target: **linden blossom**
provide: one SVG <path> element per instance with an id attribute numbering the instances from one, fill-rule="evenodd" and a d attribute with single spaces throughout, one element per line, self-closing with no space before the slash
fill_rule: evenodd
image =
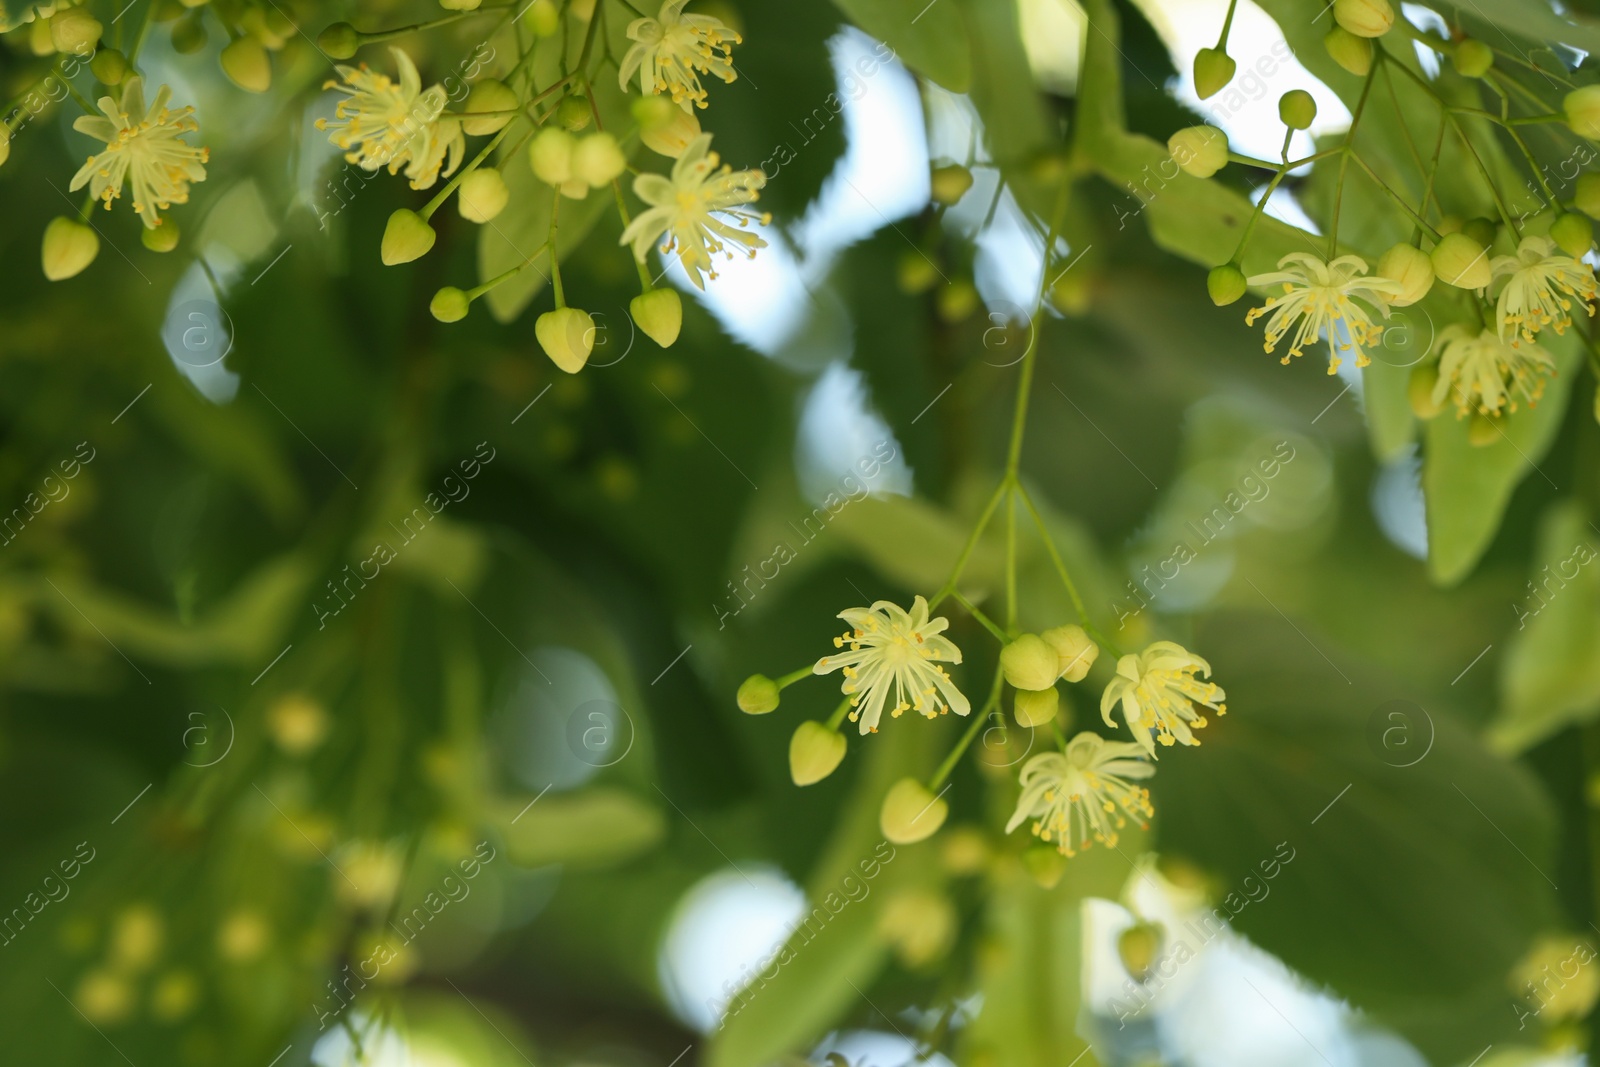
<path id="1" fill-rule="evenodd" d="M 400 520 L 401 526 L 397 527 L 390 521 L 388 526 L 403 538 L 399 545 L 402 549 L 423 533 L 429 523 L 451 503 L 465 501 L 471 490 L 466 484 L 477 477 L 483 467 L 493 461 L 498 452 L 485 441 L 478 444 L 473 458 L 460 461 L 458 465 L 466 482 L 458 481 L 453 474 L 444 477 L 441 487 L 446 500 L 431 491 L 424 497 L 423 506 L 416 507 Z M 332 578 L 325 583 L 340 606 L 330 611 L 324 610 L 321 604 L 315 602 L 311 605 L 318 618 L 320 630 L 325 628 L 327 620 L 340 614 L 367 584 L 378 577 L 382 567 L 398 558 L 398 551 L 387 542 L 378 542 L 370 555 L 356 564 L 354 573 L 349 563 L 342 568 L 345 576 L 336 587 Z M 341 587 L 348 596 L 348 600 L 339 593 Z M 367 564 L 372 566 L 371 574 L 367 573 Z M 490 451 L 486 457 L 483 451 L 486 447 Z M 352 581 L 358 583 L 355 588 L 350 587 Z"/>

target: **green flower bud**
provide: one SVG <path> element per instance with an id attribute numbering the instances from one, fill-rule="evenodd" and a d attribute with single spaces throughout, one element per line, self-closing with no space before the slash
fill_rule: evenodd
<path id="1" fill-rule="evenodd" d="M 699 121 L 694 115 L 668 103 L 664 97 L 654 96 L 640 99 L 633 108 L 634 116 L 640 119 L 640 139 L 650 150 L 676 160 L 702 131 Z M 664 104 L 664 112 L 648 107 L 642 104 Z"/>
<path id="2" fill-rule="evenodd" d="M 1600 140 L 1600 85 L 1586 85 L 1568 93 L 1563 100 L 1563 109 L 1568 127 L 1577 135 L 1593 140 Z"/>
<path id="3" fill-rule="evenodd" d="M 846 754 L 847 742 L 844 735 L 820 722 L 807 721 L 800 724 L 792 735 L 789 750 L 789 763 L 792 781 L 798 786 L 808 786 L 826 778 L 837 768 Z"/>
<path id="4" fill-rule="evenodd" d="M 911 844 L 929 837 L 939 829 L 948 816 L 948 804 L 941 797 L 937 797 L 915 778 L 907 777 L 899 780 L 890 788 L 884 799 L 880 812 L 880 828 L 885 837 L 894 844 Z"/>
<path id="5" fill-rule="evenodd" d="M 1378 275 L 1400 283 L 1403 292 L 1389 301 L 1396 306 L 1408 306 L 1422 299 L 1430 291 L 1435 279 L 1434 270 L 1429 256 L 1414 245 L 1407 243 L 1398 243 L 1383 254 L 1378 263 L 1377 270 Z"/>
<path id="6" fill-rule="evenodd" d="M 0 121 L 0 165 L 2 165 L 8 160 L 11 148 L 11 132 L 8 125 Z"/>
<path id="7" fill-rule="evenodd" d="M 1474 447 L 1488 447 L 1500 440 L 1503 434 L 1497 419 L 1477 413 L 1472 418 L 1468 427 L 1468 441 Z"/>
<path id="8" fill-rule="evenodd" d="M 342 60 L 353 58 L 361 44 L 361 35 L 349 22 L 336 22 L 326 27 L 319 35 L 316 43 L 318 48 L 330 58 L 336 60 Z"/>
<path id="9" fill-rule="evenodd" d="M 1145 982 L 1160 954 L 1163 941 L 1163 929 L 1158 923 L 1138 922 L 1126 929 L 1118 936 L 1117 947 L 1119 956 L 1129 975 L 1137 982 Z"/>
<path id="10" fill-rule="evenodd" d="M 251 93 L 264 93 L 270 88 L 272 79 L 272 67 L 267 51 L 255 37 L 243 36 L 233 41 L 221 51 L 220 64 L 225 75 L 239 88 Z"/>
<path id="11" fill-rule="evenodd" d="M 1040 636 L 1056 650 L 1061 664 L 1061 677 L 1070 682 L 1079 682 L 1085 677 L 1099 655 L 1099 647 L 1088 635 L 1084 628 L 1076 624 L 1068 624 L 1043 631 Z"/>
<path id="12" fill-rule="evenodd" d="M 1407 390 L 1410 406 L 1417 418 L 1424 420 L 1432 419 L 1439 414 L 1443 406 L 1440 402 L 1436 402 L 1433 397 L 1439 377 L 1439 365 L 1435 362 L 1425 362 L 1413 368 L 1409 377 Z"/>
<path id="13" fill-rule="evenodd" d="M 476 223 L 485 223 L 497 217 L 505 207 L 509 199 L 509 190 L 503 177 L 497 169 L 482 167 L 466 175 L 457 189 L 457 204 L 459 213 L 464 219 Z"/>
<path id="14" fill-rule="evenodd" d="M 753 715 L 763 715 L 777 709 L 780 703 L 780 691 L 775 681 L 761 674 L 754 674 L 745 680 L 737 690 L 736 701 L 741 711 Z"/>
<path id="15" fill-rule="evenodd" d="M 429 306 L 430 312 L 435 319 L 444 323 L 453 323 L 465 318 L 470 309 L 470 299 L 464 291 L 455 287 L 443 287 L 434 294 Z"/>
<path id="16" fill-rule="evenodd" d="M 519 101 L 517 93 L 502 81 L 495 79 L 485 79 L 475 84 L 469 92 L 462 110 L 468 114 L 480 112 L 510 112 L 518 109 Z M 509 113 L 481 118 L 469 118 L 462 121 L 462 128 L 467 135 L 478 136 L 496 133 L 510 122 L 514 116 Z"/>
<path id="17" fill-rule="evenodd" d="M 1055 648 L 1037 634 L 1023 634 L 1001 650 L 1000 663 L 1005 676 L 1005 681 L 1016 689 L 1040 691 L 1051 688 L 1061 673 L 1061 662 Z"/>
<path id="18" fill-rule="evenodd" d="M 91 227 L 70 217 L 62 216 L 55 218 L 47 225 L 42 242 L 42 265 L 45 276 L 52 281 L 61 281 L 78 275 L 93 262 L 99 252 L 99 237 Z"/>
<path id="19" fill-rule="evenodd" d="M 1230 82 L 1234 75 L 1236 68 L 1236 62 L 1222 50 L 1208 47 L 1200 49 L 1195 58 L 1193 68 L 1193 79 L 1197 95 L 1202 99 L 1206 99 L 1218 92 Z"/>
<path id="20" fill-rule="evenodd" d="M 1045 890 L 1053 889 L 1060 881 L 1066 867 L 1066 858 L 1057 848 L 1041 845 L 1037 845 L 1027 849 L 1023 855 L 1023 865 L 1036 884 Z"/>
<path id="21" fill-rule="evenodd" d="M 631 317 L 639 329 L 663 348 L 669 348 L 677 339 L 681 330 L 683 312 L 681 299 L 676 289 L 658 288 L 636 296 L 630 302 L 629 308 Z"/>
<path id="22" fill-rule="evenodd" d="M 1285 93 L 1279 98 L 1279 116 L 1286 126 L 1299 130 L 1308 129 L 1315 119 L 1317 110 L 1314 98 L 1305 90 L 1295 89 Z"/>
<path id="23" fill-rule="evenodd" d="M 1334 18 L 1338 25 L 1358 37 L 1374 38 L 1384 35 L 1393 25 L 1396 13 L 1388 0 L 1334 0 Z"/>
<path id="24" fill-rule="evenodd" d="M 555 112 L 555 122 L 570 132 L 578 132 L 588 127 L 592 121 L 592 110 L 588 99 L 582 96 L 568 95 L 562 99 Z"/>
<path id="25" fill-rule="evenodd" d="M 1325 49 L 1338 65 L 1350 73 L 1359 77 L 1365 77 L 1369 72 L 1373 61 L 1374 47 L 1370 39 L 1355 35 L 1341 26 L 1336 26 L 1323 37 Z"/>
<path id="26" fill-rule="evenodd" d="M 1053 687 L 1037 691 L 1017 690 L 1014 703 L 1014 715 L 1019 725 L 1030 728 L 1045 726 L 1055 720 L 1059 709 L 1059 692 Z"/>
<path id="27" fill-rule="evenodd" d="M 1600 219 L 1600 173 L 1586 173 L 1579 177 L 1575 186 L 1575 207 L 1593 219 Z"/>
<path id="28" fill-rule="evenodd" d="M 1464 219 L 1457 215 L 1444 215 L 1436 225 L 1435 229 L 1442 236 L 1454 233 L 1461 232 L 1465 223 Z"/>
<path id="29" fill-rule="evenodd" d="M 1170 156 L 1184 172 L 1199 178 L 1208 178 L 1224 167 L 1228 161 L 1228 142 L 1226 134 L 1218 128 L 1206 124 L 1177 130 L 1169 139 L 1168 148 Z"/>
<path id="30" fill-rule="evenodd" d="M 592 351 L 595 327 L 591 316 L 586 311 L 566 306 L 540 315 L 535 324 L 536 338 L 545 352 L 559 368 L 570 374 L 576 374 L 583 368 Z"/>
<path id="31" fill-rule="evenodd" d="M 141 241 L 145 248 L 155 253 L 167 253 L 176 248 L 180 238 L 179 228 L 169 217 L 162 220 L 160 225 L 153 228 L 141 227 Z"/>
<path id="32" fill-rule="evenodd" d="M 955 205 L 973 185 L 972 173 L 965 167 L 959 164 L 951 164 L 934 168 L 930 176 L 932 198 L 937 202 L 946 205 Z"/>
<path id="33" fill-rule="evenodd" d="M 482 0 L 439 0 L 440 6 L 446 10 L 455 11 L 473 11 L 478 9 L 481 4 Z"/>
<path id="34" fill-rule="evenodd" d="M 572 153 L 572 168 L 574 177 L 595 189 L 608 185 L 624 171 L 628 163 L 611 133 L 597 132 L 587 135 L 578 141 Z"/>
<path id="35" fill-rule="evenodd" d="M 193 54 L 204 48 L 209 38 L 202 12 L 193 11 L 179 20 L 172 30 L 170 39 L 173 49 L 180 54 Z"/>
<path id="36" fill-rule="evenodd" d="M 1574 258 L 1581 258 L 1589 251 L 1593 244 L 1593 225 L 1590 219 L 1580 214 L 1568 212 L 1562 214 L 1552 223 L 1549 233 L 1550 238 L 1565 252 Z"/>
<path id="37" fill-rule="evenodd" d="M 90 68 L 96 78 L 103 84 L 109 86 L 119 86 L 128 74 L 129 67 L 125 54 L 115 49 L 106 48 L 98 51 L 90 62 Z"/>
<path id="38" fill-rule="evenodd" d="M 1493 65 L 1494 57 L 1492 48 L 1480 40 L 1468 38 L 1456 43 L 1451 52 L 1451 62 L 1456 71 L 1464 77 L 1473 78 L 1483 78 Z"/>
<path id="39" fill-rule="evenodd" d="M 1216 306 L 1226 306 L 1239 300 L 1247 290 L 1247 279 L 1237 264 L 1229 263 L 1213 268 L 1207 275 L 1207 287 L 1210 296 Z"/>
<path id="40" fill-rule="evenodd" d="M 560 30 L 560 12 L 553 0 L 536 0 L 524 13 L 525 23 L 537 37 L 552 37 Z"/>
<path id="41" fill-rule="evenodd" d="M 92 54 L 103 33 L 103 25 L 83 7 L 73 7 L 59 11 L 50 18 L 50 34 L 52 43 L 58 52 L 87 57 Z"/>
<path id="42" fill-rule="evenodd" d="M 1429 254 L 1435 274 L 1439 280 L 1464 289 L 1480 289 L 1486 287 L 1491 279 L 1490 259 L 1484 245 L 1461 231 L 1445 235 Z"/>
<path id="43" fill-rule="evenodd" d="M 566 131 L 554 126 L 546 126 L 533 139 L 528 149 L 530 166 L 535 176 L 546 184 L 559 187 L 573 179 L 573 154 L 576 143 L 574 138 Z"/>
<path id="44" fill-rule="evenodd" d="M 398 209 L 391 214 L 387 222 L 380 249 L 381 260 L 386 265 L 396 265 L 413 261 L 422 257 L 433 247 L 437 235 L 427 221 L 417 212 L 407 209 Z"/>
<path id="45" fill-rule="evenodd" d="M 1485 247 L 1492 245 L 1496 237 L 1496 223 L 1488 218 L 1480 216 L 1468 219 L 1463 223 L 1461 231 Z"/>

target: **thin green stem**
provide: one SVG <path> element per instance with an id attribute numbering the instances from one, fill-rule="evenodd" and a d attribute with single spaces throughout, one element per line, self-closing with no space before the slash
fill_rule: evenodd
<path id="1" fill-rule="evenodd" d="M 415 33 L 434 29 L 473 16 L 501 11 L 513 5 L 497 5 L 493 6 L 481 6 L 473 10 L 453 12 L 435 19 L 387 30 L 367 32 L 357 31 L 362 45 L 378 43 Z"/>
<path id="2" fill-rule="evenodd" d="M 1351 154 L 1348 150 L 1340 159 L 1339 170 L 1334 197 L 1330 227 L 1328 259 L 1332 261 L 1337 255 L 1338 235 L 1342 204 L 1343 187 Z M 1352 149 L 1354 137 L 1361 120 L 1377 72 L 1383 64 L 1375 62 L 1369 70 L 1344 140 L 1346 150 Z"/>
<path id="3" fill-rule="evenodd" d="M 948 580 L 930 601 L 930 610 L 955 592 L 956 585 L 968 561 L 1008 486 L 1006 482 L 1002 480 L 985 506 L 959 555 Z"/>
<path id="4" fill-rule="evenodd" d="M 969 600 L 958 591 L 951 592 L 951 598 L 955 600 L 999 641 L 1003 644 L 1009 643 L 1007 633 L 1003 630 Z"/>
<path id="5" fill-rule="evenodd" d="M 551 276 L 555 305 L 558 310 L 565 307 L 564 293 L 559 270 L 559 258 L 557 241 L 558 219 L 561 196 L 559 189 L 552 189 L 553 198 L 551 220 L 548 237 L 548 244 L 551 250 Z"/>
<path id="6" fill-rule="evenodd" d="M 808 664 L 775 680 L 775 684 L 781 690 L 806 677 L 812 676 L 814 672 L 813 664 Z"/>
<path id="7" fill-rule="evenodd" d="M 991 687 L 990 693 L 982 708 L 973 713 L 972 721 L 957 744 L 941 763 L 928 783 L 929 790 L 937 791 L 943 785 L 966 750 L 982 728 L 989 714 L 998 706 L 1003 674 L 997 670 Z"/>
<path id="8" fill-rule="evenodd" d="M 428 220 L 469 174 L 475 171 L 481 164 L 503 140 L 512 127 L 513 123 L 509 123 L 500 129 L 469 163 L 454 175 L 428 203 L 418 212 L 424 220 Z"/>
<path id="9" fill-rule="evenodd" d="M 498 275 L 465 292 L 468 299 L 473 300 L 515 276 L 532 264 L 551 247 L 547 241 L 537 249 L 521 263 L 510 268 Z"/>
<path id="10" fill-rule="evenodd" d="M 154 23 L 154 16 L 161 0 L 149 0 L 144 17 L 132 48 L 127 55 L 128 64 L 131 69 L 137 70 L 136 64 L 138 56 L 147 38 Z"/>
<path id="11" fill-rule="evenodd" d="M 1008 633 L 1015 631 L 1017 622 L 1016 529 L 1016 490 L 1014 486 L 1007 500 L 1007 529 L 1006 572 L 1005 576 L 1007 600 L 1006 629 Z"/>
<path id="12" fill-rule="evenodd" d="M 1358 154 L 1352 151 L 1349 155 L 1377 186 L 1393 200 L 1413 221 L 1415 225 L 1426 231 L 1434 240 L 1438 240 L 1440 236 L 1434 228 L 1426 222 L 1424 217 L 1408 205 L 1400 194 L 1390 187 Z"/>
<path id="13" fill-rule="evenodd" d="M 1490 173 L 1467 134 L 1455 117 L 1447 114 L 1448 120 L 1457 133 L 1477 167 L 1503 220 L 1512 234 L 1520 238 L 1521 230 L 1513 221 L 1510 213 L 1503 201 Z"/>
<path id="14" fill-rule="evenodd" d="M 825 723 L 829 729 L 837 731 L 842 724 L 852 705 L 852 697 L 844 697 Z"/>
<path id="15" fill-rule="evenodd" d="M 1220 51 L 1225 51 L 1227 41 L 1231 28 L 1231 24 L 1234 18 L 1237 0 L 1229 0 L 1229 4 L 1216 47 Z"/>

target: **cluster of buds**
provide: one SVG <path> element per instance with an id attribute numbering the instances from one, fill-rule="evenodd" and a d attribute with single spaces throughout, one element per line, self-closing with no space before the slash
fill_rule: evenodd
<path id="1" fill-rule="evenodd" d="M 1055 723 L 1059 708 L 1058 681 L 1079 682 L 1085 678 L 1099 654 L 1099 648 L 1080 625 L 1071 624 L 1052 628 L 1040 634 L 1023 634 L 1003 648 L 999 662 L 1006 682 L 1016 690 L 1013 711 L 1018 724 L 1031 729 Z"/>

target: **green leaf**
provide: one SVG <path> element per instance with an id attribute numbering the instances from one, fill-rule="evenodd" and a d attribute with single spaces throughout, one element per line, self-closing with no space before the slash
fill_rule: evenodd
<path id="1" fill-rule="evenodd" d="M 1529 588 L 1514 607 L 1520 625 L 1512 635 L 1500 681 L 1501 701 L 1499 714 L 1488 730 L 1488 740 L 1494 747 L 1510 753 L 1525 750 L 1568 725 L 1591 720 L 1600 709 L 1600 566 L 1595 566 L 1595 532 L 1583 506 L 1575 500 L 1551 505 L 1541 522 Z"/>
<path id="2" fill-rule="evenodd" d="M 1507 974 L 1535 935 L 1555 921 L 1554 815 L 1548 797 L 1531 774 L 1493 754 L 1457 724 L 1448 708 L 1396 703 L 1396 688 L 1319 635 L 1274 615 L 1218 617 L 1196 641 L 1228 693 L 1228 714 L 1209 725 L 1197 750 L 1163 750 L 1153 789 L 1161 850 L 1194 858 L 1231 890 L 1282 842 L 1296 853 L 1273 884 L 1271 900 L 1242 910 L 1234 923 L 1253 941 L 1406 1036 L 1434 1062 L 1461 1061 L 1514 1033 L 1516 1015 L 1505 1008 Z"/>
<path id="3" fill-rule="evenodd" d="M 554 794 L 529 801 L 516 796 L 497 802 L 495 819 L 505 840 L 508 857 L 516 864 L 526 867 L 564 864 L 582 868 L 603 867 L 622 862 L 656 845 L 663 838 L 667 824 L 660 810 L 628 792 L 611 788 L 597 787 L 566 794 Z"/>
<path id="4" fill-rule="evenodd" d="M 891 729 L 870 738 L 866 765 L 850 800 L 845 804 L 828 847 L 807 880 L 808 916 L 754 983 L 742 993 L 721 1028 L 713 1035 L 705 1061 L 709 1067 L 761 1067 L 785 1054 L 804 1050 L 836 1024 L 863 996 L 886 961 L 889 947 L 875 932 L 883 904 L 901 887 L 926 888 L 936 880 L 936 841 L 892 847 L 883 838 L 877 822 L 881 802 L 890 785 L 904 775 L 927 772 L 940 731 Z"/>
<path id="5" fill-rule="evenodd" d="M 1508 32 L 1520 38 L 1558 41 L 1591 53 L 1600 50 L 1600 22 L 1585 16 L 1563 17 L 1554 6 L 1541 0 L 1471 0 L 1466 4 L 1445 4 L 1463 15 L 1488 20 L 1503 32 Z M 1521 56 L 1528 52 L 1506 41 Z M 1559 70 L 1553 59 L 1546 62 Z"/>
<path id="6" fill-rule="evenodd" d="M 893 582 L 905 588 L 930 592 L 942 586 L 966 541 L 977 515 L 965 520 L 922 500 L 899 496 L 869 497 L 843 507 L 836 515 L 830 528 L 856 551 L 857 555 Z M 974 551 L 963 576 L 962 587 L 992 587 L 1000 580 L 1003 548 L 997 536 L 1003 527 L 992 518 L 987 532 Z"/>
<path id="7" fill-rule="evenodd" d="M 55 616 L 61 625 L 92 640 L 105 639 L 123 654 L 146 657 L 171 666 L 188 667 L 209 663 L 252 664 L 271 656 L 296 611 L 305 611 L 313 571 L 304 556 L 288 555 L 262 563 L 194 625 L 187 625 L 167 613 L 105 588 L 61 574 L 37 583 L 29 590 L 39 608 Z"/>
<path id="8" fill-rule="evenodd" d="M 964 1035 L 969 1062 L 991 1062 L 1017 1067 L 1058 1067 L 1068 1063 L 1092 1066 L 1096 1061 L 1077 1029 L 1081 995 L 1082 947 L 1082 902 L 1089 897 L 1117 899 L 1132 870 L 1128 857 L 1144 851 L 1144 833 L 1131 826 L 1122 832 L 1116 848 L 1091 848 L 1070 859 L 1061 882 L 1051 891 L 1039 887 L 1014 860 L 1004 863 L 999 883 L 992 891 L 986 911 L 984 950 L 978 955 L 977 976 L 983 996 L 981 1012 Z"/>
<path id="9" fill-rule="evenodd" d="M 1490 546 L 1515 487 L 1537 468 L 1554 441 L 1566 410 L 1568 395 L 1581 359 L 1574 336 L 1541 340 L 1555 358 L 1558 370 L 1537 407 L 1524 407 L 1506 420 L 1495 442 L 1479 448 L 1468 441 L 1469 420 L 1457 418 L 1448 410 L 1429 421 L 1423 477 L 1429 540 L 1429 572 L 1435 582 L 1448 587 L 1463 579 Z"/>
<path id="10" fill-rule="evenodd" d="M 836 0 L 836 4 L 864 31 L 888 44 L 908 67 L 953 92 L 964 93 L 972 86 L 972 62 L 956 0 Z"/>

